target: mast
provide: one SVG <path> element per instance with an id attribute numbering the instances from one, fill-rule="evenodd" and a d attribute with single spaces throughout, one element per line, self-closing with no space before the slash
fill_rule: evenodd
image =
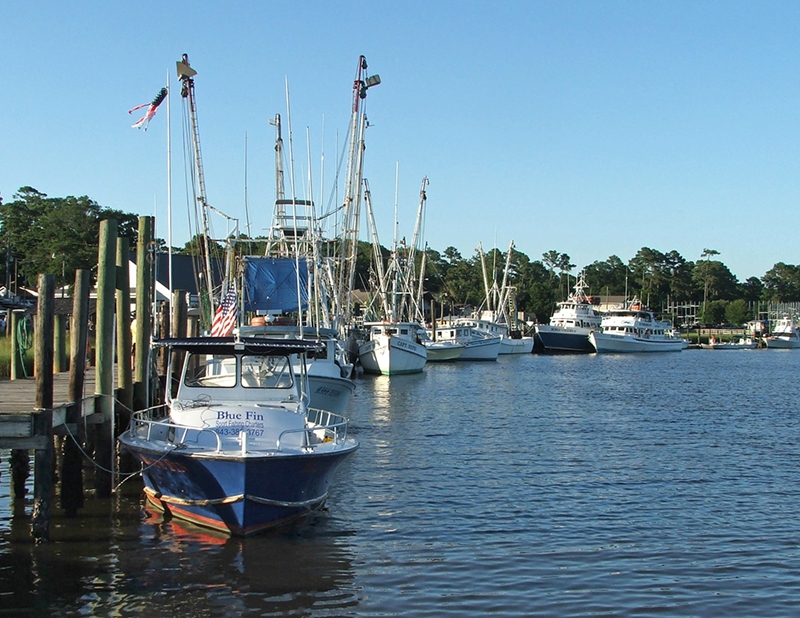
<path id="1" fill-rule="evenodd" d="M 510 262 L 514 247 L 514 241 L 511 240 L 507 254 L 506 259 L 501 287 L 496 309 L 499 313 L 505 317 L 506 324 L 510 325 L 510 322 L 508 314 L 508 301 L 510 293 L 513 289 L 508 286 L 508 276 L 510 268 Z M 499 321 L 496 316 L 494 321 Z"/>
<path id="2" fill-rule="evenodd" d="M 199 194 L 196 199 L 201 212 L 203 231 L 204 283 L 207 296 L 206 306 L 208 313 L 201 312 L 201 318 L 205 318 L 208 329 L 215 309 L 214 302 L 212 273 L 211 269 L 208 206 L 199 137 L 194 89 L 194 76 L 198 73 L 190 67 L 188 55 L 183 53 L 181 61 L 176 63 L 178 77 L 181 82 L 181 95 L 188 103 L 195 171 L 199 189 Z M 202 300 L 203 294 L 200 294 Z"/>
<path id="3" fill-rule="evenodd" d="M 281 122 L 281 117 L 279 113 L 276 113 L 274 118 L 269 121 L 271 125 L 276 126 L 275 163 L 276 167 L 275 171 L 276 175 L 276 200 L 283 200 L 285 197 L 285 191 L 283 167 L 283 144 Z M 282 207 L 279 214 L 283 214 Z"/>
<path id="4" fill-rule="evenodd" d="M 371 200 L 371 194 L 369 187 L 368 181 L 365 177 L 363 181 L 365 186 L 365 200 L 369 225 L 372 238 L 373 256 L 375 267 L 376 275 L 378 279 L 378 292 L 381 303 L 383 318 L 391 318 L 391 310 L 388 303 L 387 294 L 387 283 L 386 274 L 384 270 L 376 223 L 375 223 Z M 392 263 L 391 261 L 388 268 L 392 269 Z"/>
<path id="5" fill-rule="evenodd" d="M 422 282 L 424 277 L 424 260 L 425 256 L 423 253 L 423 260 L 418 278 L 416 272 L 416 256 L 417 252 L 422 250 L 422 242 L 424 213 L 427 197 L 426 189 L 429 183 L 428 177 L 424 175 L 420 191 L 418 207 L 410 248 L 407 257 L 405 289 L 405 293 L 409 301 L 408 317 L 412 320 L 412 312 L 420 313 L 418 304 L 421 299 Z M 414 287 L 418 284 L 419 289 L 415 295 Z"/>
<path id="6" fill-rule="evenodd" d="M 352 296 L 355 280 L 356 262 L 358 246 L 359 224 L 363 171 L 364 135 L 367 125 L 367 120 L 362 101 L 366 99 L 368 88 L 380 84 L 380 77 L 376 75 L 367 77 L 366 72 L 368 65 L 363 54 L 359 59 L 353 86 L 349 144 L 348 167 L 343 207 L 344 212 L 343 225 L 340 241 L 339 265 L 336 289 L 336 299 L 337 319 L 341 320 L 339 327 L 344 328 L 350 323 Z"/>
<path id="7" fill-rule="evenodd" d="M 490 286 L 489 288 L 488 276 L 486 268 L 485 256 L 482 247 L 482 243 L 479 243 L 478 251 L 480 258 L 484 283 L 486 303 L 487 305 L 487 310 L 492 310 L 491 303 Z"/>

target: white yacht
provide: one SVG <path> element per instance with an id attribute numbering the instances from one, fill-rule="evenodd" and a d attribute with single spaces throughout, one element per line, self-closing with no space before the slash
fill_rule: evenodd
<path id="1" fill-rule="evenodd" d="M 594 352 L 595 348 L 589 340 L 589 334 L 593 331 L 600 331 L 603 315 L 594 308 L 593 299 L 585 294 L 587 287 L 582 272 L 577 281 L 573 292 L 566 301 L 557 303 L 557 310 L 551 317 L 548 324 L 536 324 L 535 331 L 546 351 L 581 352 Z"/>
<path id="2" fill-rule="evenodd" d="M 686 347 L 686 342 L 676 335 L 671 323 L 656 319 L 653 313 L 635 298 L 621 308 L 611 310 L 601 321 L 602 332 L 594 331 L 589 334 L 589 340 L 597 352 L 659 352 L 680 351 Z"/>
<path id="3" fill-rule="evenodd" d="M 784 315 L 781 319 L 777 320 L 771 334 L 765 338 L 766 348 L 791 349 L 800 348 L 800 330 L 795 320 L 788 315 Z"/>

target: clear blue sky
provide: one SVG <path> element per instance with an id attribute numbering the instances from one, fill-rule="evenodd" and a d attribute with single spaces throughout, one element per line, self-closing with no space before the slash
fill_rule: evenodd
<path id="1" fill-rule="evenodd" d="M 86 195 L 105 207 L 158 216 L 158 235 L 166 239 L 166 111 L 163 105 L 146 133 L 132 128 L 127 109 L 150 100 L 169 78 L 172 86 L 174 245 L 188 240 L 180 103 L 174 64 L 186 52 L 195 70 L 200 131 L 209 203 L 244 222 L 245 134 L 247 138 L 248 199 L 254 234 L 268 226 L 274 197 L 273 162 L 274 131 L 267 121 L 277 113 L 286 114 L 285 85 L 288 79 L 298 183 L 307 169 L 309 135 L 315 193 L 323 182 L 319 158 L 325 152 L 324 194 L 331 193 L 337 147 L 347 135 L 352 81 L 360 53 L 383 82 L 369 93 L 366 166 L 383 245 L 391 244 L 395 201 L 395 166 L 399 163 L 400 234 L 410 238 L 422 176 L 430 177 L 425 240 L 439 252 L 452 245 L 469 258 L 479 243 L 505 251 L 510 240 L 533 260 L 552 249 L 569 254 L 578 267 L 616 255 L 626 262 L 642 247 L 679 252 L 688 260 L 698 260 L 704 248 L 714 249 L 739 279 L 760 277 L 778 261 L 797 264 L 800 220 L 800 2 L 602 2 L 474 1 L 278 2 L 45 2 L 35 1 L 0 4 L 3 57 L 0 67 L 0 195 L 8 202 L 20 186 L 29 185 L 53 197 Z"/>

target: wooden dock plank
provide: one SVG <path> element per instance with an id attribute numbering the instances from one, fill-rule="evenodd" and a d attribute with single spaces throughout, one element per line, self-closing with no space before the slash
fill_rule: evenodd
<path id="1" fill-rule="evenodd" d="M 36 393 L 36 381 L 34 377 L 15 380 L 0 379 L 0 414 L 8 414 L 31 413 L 35 411 Z M 69 397 L 69 372 L 54 373 L 53 388 L 53 397 L 54 407 L 59 407 L 70 402 Z M 85 376 L 84 389 L 84 397 L 91 397 L 95 392 L 95 369 L 92 367 L 87 369 Z"/>

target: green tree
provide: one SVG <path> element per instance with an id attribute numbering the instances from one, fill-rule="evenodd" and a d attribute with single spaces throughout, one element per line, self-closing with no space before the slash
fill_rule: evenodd
<path id="1" fill-rule="evenodd" d="M 741 325 L 752 319 L 752 314 L 750 311 L 747 301 L 740 298 L 730 302 L 725 309 L 725 322 L 730 324 Z"/>
<path id="2" fill-rule="evenodd" d="M 746 281 L 739 286 L 739 295 L 746 300 L 750 302 L 755 302 L 760 300 L 764 289 L 764 285 L 760 279 L 756 277 L 749 277 Z"/>
<path id="3" fill-rule="evenodd" d="M 658 306 L 666 295 L 666 291 L 669 281 L 666 259 L 663 253 L 644 246 L 628 263 L 628 268 L 633 276 L 632 286 L 634 290 L 638 289 L 638 295 L 647 305 Z"/>
<path id="4" fill-rule="evenodd" d="M 46 273 L 54 274 L 58 285 L 68 284 L 74 280 L 74 270 L 79 269 L 91 269 L 96 265 L 98 256 L 99 222 L 104 219 L 116 219 L 118 226 L 118 235 L 128 237 L 134 247 L 137 238 L 138 215 L 102 207 L 86 196 L 81 197 L 51 198 L 31 187 L 21 187 L 14 197 L 13 201 L 0 204 L 0 239 L 19 263 L 19 273 L 24 283 L 33 284 L 39 274 Z"/>
<path id="5" fill-rule="evenodd" d="M 780 262 L 773 266 L 762 278 L 763 285 L 762 298 L 765 301 L 788 302 L 800 301 L 800 267 L 793 265 Z"/>
<path id="6" fill-rule="evenodd" d="M 625 293 L 625 282 L 627 269 L 625 265 L 617 255 L 612 255 L 603 262 L 597 261 L 589 265 L 584 268 L 584 276 L 590 292 L 597 295 L 621 295 Z"/>
<path id="7" fill-rule="evenodd" d="M 703 297 L 709 301 L 716 300 L 731 300 L 737 297 L 737 292 L 739 284 L 736 278 L 724 264 L 719 261 L 712 260 L 699 262 L 695 265 L 693 273 L 693 280 L 697 290 L 703 291 Z"/>

